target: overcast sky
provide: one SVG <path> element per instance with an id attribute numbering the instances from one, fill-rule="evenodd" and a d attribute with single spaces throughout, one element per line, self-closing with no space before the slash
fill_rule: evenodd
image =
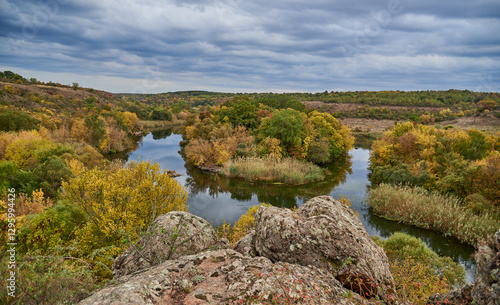
<path id="1" fill-rule="evenodd" d="M 114 92 L 144 92 L 153 93 L 184 90 L 203 90 L 233 92 L 258 92 L 386 90 L 432 90 L 465 89 L 477 91 L 500 91 L 500 0 L 494 0 L 272 0 L 11 0 L 0 0 L 0 70 L 12 70 L 26 77 L 69 84 L 76 82 L 83 86 Z"/>

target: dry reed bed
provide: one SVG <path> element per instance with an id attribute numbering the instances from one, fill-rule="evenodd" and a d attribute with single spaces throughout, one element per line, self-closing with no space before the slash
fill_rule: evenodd
<path id="1" fill-rule="evenodd" d="M 446 236 L 453 236 L 462 242 L 469 244 L 476 247 L 478 239 L 484 239 L 492 235 L 500 229 L 500 222 L 485 211 L 478 215 L 466 208 L 455 198 L 445 196 L 435 192 L 429 192 L 421 188 L 415 188 L 404 186 L 396 186 L 385 184 L 381 184 L 376 188 L 371 190 L 369 196 L 369 204 L 372 208 L 374 213 L 383 217 L 396 220 L 408 224 L 442 233 Z"/>
<path id="2" fill-rule="evenodd" d="M 325 178 L 324 170 L 316 165 L 289 158 L 285 158 L 279 161 L 271 158 L 240 158 L 229 160 L 225 165 L 220 173 L 226 176 L 233 178 L 239 178 L 251 181 L 273 182 L 277 182 L 296 185 L 309 183 L 319 181 Z"/>

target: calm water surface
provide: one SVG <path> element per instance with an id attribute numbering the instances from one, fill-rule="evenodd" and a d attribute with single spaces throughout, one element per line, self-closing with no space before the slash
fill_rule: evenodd
<path id="1" fill-rule="evenodd" d="M 467 282 L 474 281 L 475 262 L 472 257 L 473 248 L 436 233 L 391 221 L 386 220 L 371 214 L 365 202 L 369 184 L 368 169 L 369 150 L 360 148 L 351 150 L 348 157 L 328 167 L 333 174 L 327 181 L 301 186 L 290 186 L 271 184 L 257 184 L 234 179 L 230 179 L 201 171 L 185 162 L 181 155 L 181 148 L 179 144 L 182 139 L 181 135 L 174 134 L 169 131 L 152 132 L 144 137 L 136 150 L 122 157 L 129 160 L 148 160 L 159 163 L 162 169 L 174 170 L 182 176 L 176 178 L 189 192 L 188 203 L 190 212 L 203 218 L 216 225 L 220 225 L 223 220 L 233 223 L 252 206 L 263 202 L 277 206 L 290 208 L 301 205 L 309 199 L 321 195 L 329 195 L 337 199 L 341 194 L 352 202 L 352 208 L 359 212 L 361 220 L 370 235 L 376 235 L 386 238 L 395 232 L 401 231 L 420 238 L 438 254 L 448 256 L 465 267 L 467 274 Z"/>

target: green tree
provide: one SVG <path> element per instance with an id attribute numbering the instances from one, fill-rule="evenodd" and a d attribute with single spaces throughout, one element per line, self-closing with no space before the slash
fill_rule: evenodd
<path id="1" fill-rule="evenodd" d="M 192 108 L 191 107 L 185 100 L 181 100 L 174 102 L 171 107 L 173 112 L 177 114 L 184 110 L 188 110 Z"/>
<path id="2" fill-rule="evenodd" d="M 245 126 L 248 130 L 252 130 L 257 127 L 258 123 L 257 111 L 257 107 L 251 101 L 248 97 L 245 99 L 241 98 L 234 104 L 233 108 L 229 112 L 228 117 L 231 123 L 235 126 Z"/>
<path id="3" fill-rule="evenodd" d="M 169 111 L 162 109 L 156 110 L 156 109 L 152 111 L 151 116 L 151 120 L 167 121 L 171 121 L 172 119 L 172 113 Z"/>
<path id="4" fill-rule="evenodd" d="M 14 176 L 19 169 L 18 168 L 15 162 L 11 161 L 0 161 L 0 194 L 2 194 L 4 190 L 11 187 L 11 182 Z"/>
<path id="5" fill-rule="evenodd" d="M 289 95 L 283 94 L 271 94 L 258 100 L 258 103 L 262 103 L 264 105 L 277 109 L 285 109 L 290 108 L 299 111 L 304 111 L 305 107 L 299 100 Z"/>
<path id="6" fill-rule="evenodd" d="M 303 129 L 304 124 L 304 120 L 299 112 L 295 110 L 291 109 L 285 109 L 276 112 L 270 120 L 269 128 L 266 128 L 266 130 L 259 130 L 264 134 L 269 137 L 279 139 L 286 148 L 286 150 L 291 147 L 295 145 L 301 145 L 302 139 L 305 135 Z"/>
<path id="7" fill-rule="evenodd" d="M 41 186 L 43 191 L 46 195 L 51 197 L 55 197 L 59 188 L 61 185 L 62 181 L 66 181 L 70 179 L 73 175 L 69 167 L 60 159 L 56 156 L 51 156 L 42 164 L 36 169 L 34 173 L 41 182 L 42 180 Z"/>
<path id="8" fill-rule="evenodd" d="M 89 143 L 95 147 L 99 147 L 99 146 L 101 142 L 104 138 L 106 134 L 106 129 L 104 121 L 97 114 L 93 114 L 85 117 L 85 125 L 88 129 L 90 132 L 90 137 L 91 143 Z"/>
<path id="9" fill-rule="evenodd" d="M 40 121 L 36 119 L 25 113 L 13 111 L 8 110 L 0 114 L 0 131 L 14 131 L 27 130 L 38 129 L 38 124 L 39 126 Z"/>

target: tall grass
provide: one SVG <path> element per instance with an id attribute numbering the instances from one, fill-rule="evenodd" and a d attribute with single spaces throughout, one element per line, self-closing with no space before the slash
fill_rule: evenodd
<path id="1" fill-rule="evenodd" d="M 383 217 L 396 220 L 408 224 L 442 233 L 446 236 L 453 236 L 462 242 L 469 244 L 476 247 L 478 240 L 491 236 L 500 229 L 500 221 L 485 211 L 482 212 L 478 215 L 469 209 L 460 204 L 458 200 L 452 197 L 448 197 L 434 192 L 429 192 L 421 188 L 415 188 L 404 186 L 396 186 L 385 184 L 381 184 L 376 188 L 371 190 L 369 194 L 369 204 L 372 208 L 374 213 Z"/>
<path id="2" fill-rule="evenodd" d="M 269 158 L 258 158 L 254 157 L 248 158 L 242 158 L 240 157 L 227 162 L 222 169 L 221 174 L 233 178 L 240 178 L 252 181 L 277 182 L 298 185 L 323 180 L 325 176 L 323 169 L 316 165 L 299 161 L 291 158 L 286 158 L 279 161 Z"/>

